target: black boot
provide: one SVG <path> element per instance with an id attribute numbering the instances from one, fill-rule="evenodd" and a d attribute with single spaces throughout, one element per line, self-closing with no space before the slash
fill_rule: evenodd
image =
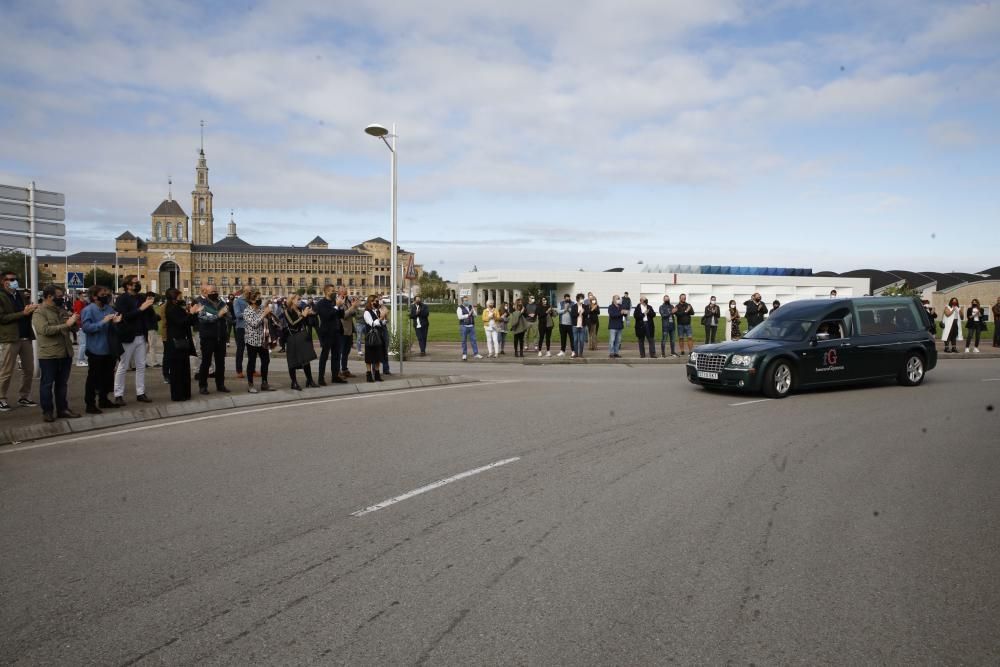
<path id="1" fill-rule="evenodd" d="M 377 369 L 373 374 L 375 382 L 379 382 L 383 381 L 379 371 Z"/>
<path id="2" fill-rule="evenodd" d="M 374 382 L 374 379 L 372 374 L 371 371 L 367 371 L 369 372 L 366 372 L 366 382 Z"/>

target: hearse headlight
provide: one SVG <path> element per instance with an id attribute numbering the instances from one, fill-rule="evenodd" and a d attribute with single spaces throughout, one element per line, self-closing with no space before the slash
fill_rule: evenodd
<path id="1" fill-rule="evenodd" d="M 690 363 L 697 363 L 698 358 L 700 353 L 696 352 L 691 352 L 689 356 L 689 359 Z"/>
<path id="2" fill-rule="evenodd" d="M 730 358 L 730 365 L 733 366 L 743 368 L 748 368 L 752 366 L 754 359 L 754 355 L 736 354 Z"/>

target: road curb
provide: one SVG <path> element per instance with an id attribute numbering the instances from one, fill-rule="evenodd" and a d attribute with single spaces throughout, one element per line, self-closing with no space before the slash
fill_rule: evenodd
<path id="1" fill-rule="evenodd" d="M 14 444 L 56 436 L 73 434 L 128 424 L 204 413 L 237 408 L 288 403 L 304 400 L 396 391 L 406 389 L 472 383 L 478 383 L 478 379 L 457 375 L 394 379 L 376 383 L 362 383 L 340 384 L 301 391 L 286 389 L 257 394 L 241 393 L 225 394 L 183 402 L 173 402 L 132 409 L 108 410 L 99 415 L 85 415 L 78 419 L 59 419 L 48 423 L 44 422 L 0 429 L 0 445 Z"/>

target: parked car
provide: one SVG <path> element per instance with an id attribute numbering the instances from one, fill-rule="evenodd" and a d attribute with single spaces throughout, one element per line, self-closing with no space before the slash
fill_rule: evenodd
<path id="1" fill-rule="evenodd" d="M 782 398 L 801 387 L 843 384 L 894 377 L 901 385 L 914 386 L 921 384 L 927 372 L 936 366 L 937 356 L 932 324 L 918 299 L 906 297 L 867 297 L 843 299 L 802 300 L 786 304 L 739 340 L 696 347 L 690 356 L 686 370 L 689 381 L 707 387 L 763 392 L 767 397 Z"/>

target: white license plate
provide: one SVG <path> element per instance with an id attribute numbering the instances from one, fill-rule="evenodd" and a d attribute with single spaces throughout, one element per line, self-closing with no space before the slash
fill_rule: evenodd
<path id="1" fill-rule="evenodd" d="M 703 379 L 718 380 L 719 378 L 719 373 L 715 372 L 702 371 L 698 371 L 697 374 L 698 377 Z"/>

